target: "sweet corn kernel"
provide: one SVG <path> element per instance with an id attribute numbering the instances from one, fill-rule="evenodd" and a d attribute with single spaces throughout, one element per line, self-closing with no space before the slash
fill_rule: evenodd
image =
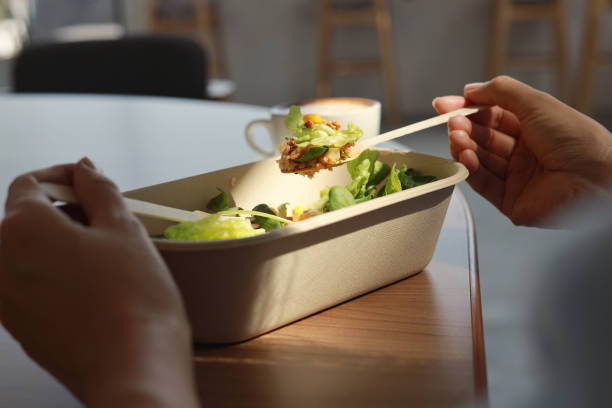
<path id="1" fill-rule="evenodd" d="M 303 119 L 305 122 L 310 121 L 316 124 L 320 124 L 323 121 L 321 116 L 320 115 L 312 114 L 307 114 L 303 116 Z"/>
<path id="2" fill-rule="evenodd" d="M 300 206 L 297 206 L 293 208 L 292 212 L 292 216 L 294 220 L 296 220 L 300 218 L 300 217 L 303 213 L 305 209 L 304 208 Z"/>

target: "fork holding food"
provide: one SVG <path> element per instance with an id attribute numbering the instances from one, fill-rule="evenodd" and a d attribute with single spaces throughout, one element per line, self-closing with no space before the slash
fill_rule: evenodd
<path id="1" fill-rule="evenodd" d="M 382 143 L 446 123 L 455 116 L 469 116 L 487 108 L 484 104 L 464 107 L 427 119 L 401 127 L 356 143 L 361 138 L 363 131 L 352 123 L 348 123 L 347 130 L 341 130 L 340 123 L 323 120 L 319 115 L 309 114 L 302 117 L 299 107 L 293 105 L 285 121 L 287 128 L 293 132 L 293 137 L 279 147 L 281 157 L 278 162 L 282 173 L 294 173 L 304 175 L 311 178 L 319 171 L 325 169 L 330 170 L 334 167 L 339 166 L 357 158 L 368 149 Z"/>
<path id="2" fill-rule="evenodd" d="M 331 169 L 351 156 L 351 150 L 357 140 L 362 137 L 363 131 L 353 123 L 348 123 L 347 128 L 343 130 L 341 124 L 336 121 L 329 121 L 316 114 L 308 114 L 303 116 L 299 107 L 294 105 L 290 109 L 289 113 L 285 120 L 286 127 L 292 131 L 293 137 L 279 146 L 281 157 L 279 161 L 279 167 L 283 173 L 300 173 L 311 178 L 319 171 L 325 169 Z"/>

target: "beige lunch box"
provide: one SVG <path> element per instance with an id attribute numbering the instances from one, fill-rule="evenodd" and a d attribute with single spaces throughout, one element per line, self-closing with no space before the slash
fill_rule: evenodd
<path id="1" fill-rule="evenodd" d="M 437 181 L 298 222 L 256 237 L 223 241 L 187 242 L 153 239 L 169 267 L 183 296 L 192 326 L 195 341 L 203 343 L 228 343 L 246 340 L 375 289 L 410 276 L 422 270 L 431 261 L 454 186 L 467 178 L 468 173 L 463 165 L 449 160 L 408 151 L 378 149 L 381 153 L 378 159 L 392 165 L 412 167 L 423 174 L 438 176 Z M 186 178 L 126 192 L 125 196 L 188 210 L 203 209 L 210 198 L 218 194 L 217 186 L 226 191 L 241 208 L 250 209 L 262 202 L 274 207 L 286 202 L 306 207 L 319 199 L 319 191 L 328 186 L 349 184 L 351 179 L 345 166 L 319 173 L 314 179 L 292 174 L 281 174 L 275 158 Z M 161 234 L 170 223 L 143 217 L 143 222 L 151 235 Z"/>

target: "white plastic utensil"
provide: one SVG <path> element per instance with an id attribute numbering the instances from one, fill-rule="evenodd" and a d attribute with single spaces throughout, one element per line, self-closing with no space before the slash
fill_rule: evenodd
<path id="1" fill-rule="evenodd" d="M 458 116 L 468 116 L 490 107 L 490 106 L 475 105 L 470 107 L 462 108 L 443 114 L 409 125 L 393 130 L 365 140 L 361 141 L 356 144 L 356 150 L 360 152 L 381 143 L 404 136 L 445 123 L 452 118 Z"/>
<path id="2" fill-rule="evenodd" d="M 138 215 L 177 222 L 193 221 L 197 221 L 209 215 L 209 214 L 199 211 L 192 212 L 175 208 L 124 197 L 128 209 L 133 213 Z M 42 182 L 41 187 L 49 197 L 59 201 L 63 201 L 67 203 L 75 204 L 79 203 L 74 191 L 71 187 L 52 183 L 46 183 Z"/>
<path id="3" fill-rule="evenodd" d="M 463 108 L 462 108 L 443 114 L 412 124 L 387 132 L 371 138 L 360 141 L 354 145 L 350 152 L 350 156 L 331 165 L 325 167 L 334 167 L 342 165 L 356 158 L 364 151 L 378 144 L 423 130 L 448 122 L 449 119 L 456 116 L 468 116 L 490 107 L 488 106 L 477 105 Z M 305 167 L 301 169 L 282 170 L 283 172 L 310 175 L 314 174 L 312 168 Z"/>

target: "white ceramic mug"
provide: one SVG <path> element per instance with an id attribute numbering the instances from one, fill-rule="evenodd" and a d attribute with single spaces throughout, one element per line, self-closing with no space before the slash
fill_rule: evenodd
<path id="1" fill-rule="evenodd" d="M 330 121 L 338 121 L 345 129 L 350 121 L 359 127 L 364 131 L 362 139 L 376 136 L 380 133 L 381 105 L 379 101 L 364 98 L 348 97 L 337 97 L 335 98 L 319 98 L 296 103 L 301 108 L 302 114 L 315 113 Z M 266 156 L 274 156 L 278 154 L 276 150 L 266 151 L 255 142 L 253 130 L 258 126 L 262 126 L 267 129 L 273 146 L 284 143 L 285 139 L 291 137 L 291 131 L 286 128 L 284 121 L 292 104 L 285 104 L 271 107 L 271 119 L 261 119 L 250 122 L 246 127 L 245 136 L 248 143 L 255 151 Z"/>

